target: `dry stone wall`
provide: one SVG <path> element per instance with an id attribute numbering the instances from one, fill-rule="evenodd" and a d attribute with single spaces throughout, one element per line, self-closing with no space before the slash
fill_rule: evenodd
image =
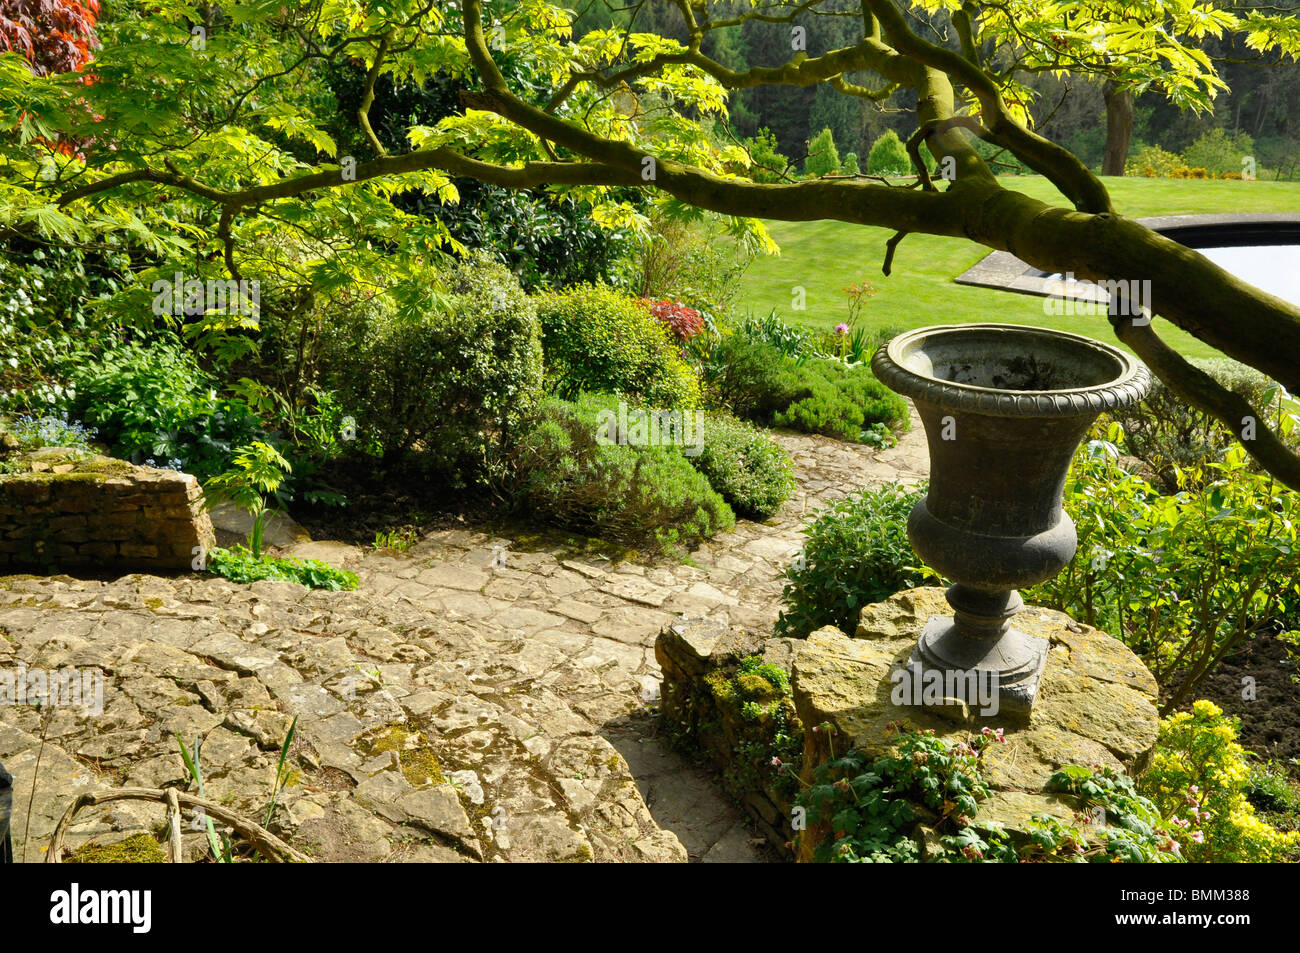
<path id="1" fill-rule="evenodd" d="M 67 569 L 168 571 L 191 569 L 197 547 L 210 550 L 216 544 L 209 518 L 202 510 L 200 486 L 193 476 L 169 470 L 138 466 L 108 457 L 60 448 L 47 448 L 5 458 L 0 476 L 0 573 L 27 571 L 47 572 Z"/>

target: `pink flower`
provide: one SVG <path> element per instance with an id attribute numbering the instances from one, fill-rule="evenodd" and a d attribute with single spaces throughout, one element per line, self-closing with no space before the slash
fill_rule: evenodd
<path id="1" fill-rule="evenodd" d="M 835 329 L 835 333 L 839 335 L 844 335 L 848 333 L 849 329 L 847 324 L 842 323 L 837 325 Z"/>
<path id="2" fill-rule="evenodd" d="M 1191 833 L 1191 839 L 1193 842 L 1199 844 L 1204 842 L 1204 836 L 1203 832 L 1198 830 Z"/>

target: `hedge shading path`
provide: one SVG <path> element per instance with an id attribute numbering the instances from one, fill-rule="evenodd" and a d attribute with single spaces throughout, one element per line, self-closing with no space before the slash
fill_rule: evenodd
<path id="1" fill-rule="evenodd" d="M 264 582 L 242 587 L 217 578 L 134 575 L 107 582 L 60 577 L 0 576 L 0 668 L 94 668 L 104 673 L 104 713 L 98 719 L 74 709 L 0 705 L 0 758 L 15 777 L 16 853 L 21 858 L 31 776 L 39 753 L 41 778 L 33 804 L 27 860 L 39 860 L 56 822 L 73 796 L 105 786 L 162 787 L 185 779 L 173 731 L 191 744 L 200 735 L 206 797 L 248 817 L 262 819 L 270 797 L 278 751 L 294 713 L 300 716 L 291 777 L 271 829 L 317 860 L 755 861 L 772 859 L 706 770 L 678 755 L 657 732 L 651 709 L 660 687 L 653 640 L 679 614 L 724 616 L 735 625 L 769 627 L 779 608 L 782 569 L 801 546 L 801 523 L 818 507 L 862 486 L 924 477 L 929 460 L 917 423 L 898 446 L 881 452 L 812 435 L 778 435 L 796 461 L 799 490 L 777 516 L 763 524 L 745 522 L 696 551 L 688 563 L 608 563 L 559 551 L 527 551 L 511 538 L 468 529 L 430 533 L 404 554 L 368 553 L 340 543 L 300 542 L 290 552 L 325 559 L 358 572 L 356 592 L 309 591 L 295 584 Z M 103 844 L 165 823 L 165 806 L 122 801 L 110 811 L 85 812 L 67 840 L 73 850 L 94 835 Z M 198 829 L 185 838 L 189 856 L 202 855 L 205 837 Z"/>

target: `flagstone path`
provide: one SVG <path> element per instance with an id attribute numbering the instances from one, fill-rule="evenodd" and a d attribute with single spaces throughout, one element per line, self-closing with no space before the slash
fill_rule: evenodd
<path id="1" fill-rule="evenodd" d="M 281 744 L 295 715 L 300 719 L 273 828 L 320 860 L 677 861 L 756 861 L 773 859 L 708 772 L 681 757 L 658 735 L 651 708 L 659 695 L 654 639 L 665 624 L 681 614 L 725 616 L 732 624 L 768 628 L 778 613 L 783 568 L 801 547 L 801 524 L 818 507 L 866 485 L 923 479 L 928 463 L 923 434 L 916 422 L 899 446 L 882 452 L 812 436 L 779 434 L 797 464 L 799 490 L 776 517 L 763 524 L 744 521 L 679 563 L 608 562 L 555 550 L 529 551 L 520 539 L 468 529 L 431 533 L 403 554 L 367 552 L 340 543 L 302 542 L 291 551 L 355 570 L 361 583 L 355 592 L 310 591 L 286 582 L 238 586 L 218 578 L 131 575 L 109 583 L 60 577 L 0 577 L 0 670 L 75 668 L 103 673 L 103 714 L 65 707 L 0 706 L 0 759 L 15 777 L 14 818 L 17 856 L 38 861 L 56 820 L 77 792 L 111 786 L 163 786 L 186 779 L 174 734 L 191 746 L 198 737 L 205 795 L 260 821 L 269 806 Z M 163 823 L 162 808 L 135 801 L 84 813 L 70 843 L 107 842 Z M 201 819 L 190 818 L 185 850 L 198 857 L 207 848 Z"/>

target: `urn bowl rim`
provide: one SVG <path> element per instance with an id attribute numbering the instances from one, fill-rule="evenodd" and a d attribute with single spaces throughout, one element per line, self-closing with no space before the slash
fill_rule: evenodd
<path id="1" fill-rule="evenodd" d="M 871 369 L 884 384 L 904 396 L 945 409 L 970 411 L 993 416 L 1024 417 L 1083 417 L 1131 405 L 1146 396 L 1153 382 L 1146 365 L 1117 347 L 1077 334 L 1048 328 L 1004 323 L 972 323 L 928 326 L 899 334 L 876 351 Z M 1028 352 L 1031 363 L 1035 346 L 1065 367 L 1063 386 L 1053 386 L 1056 366 L 1037 387 L 989 386 L 982 381 L 992 373 L 987 368 L 1024 360 Z M 969 377 L 981 383 L 952 379 L 934 371 L 936 360 L 950 366 L 963 361 Z"/>

